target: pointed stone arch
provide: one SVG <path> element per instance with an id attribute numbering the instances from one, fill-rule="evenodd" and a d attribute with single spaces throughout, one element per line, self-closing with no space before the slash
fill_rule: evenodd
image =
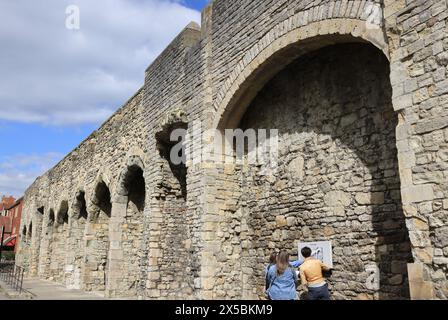
<path id="1" fill-rule="evenodd" d="M 144 163 L 140 156 L 129 156 L 125 168 L 121 172 L 118 182 L 116 192 L 118 196 L 127 198 L 126 200 L 133 203 L 142 214 L 144 209 L 145 203 L 145 199 L 146 191 L 145 186 L 146 184 L 144 174 Z"/>
<path id="2" fill-rule="evenodd" d="M 191 125 L 185 111 L 181 109 L 175 109 L 160 121 L 155 132 L 155 139 L 157 151 L 156 161 L 160 169 L 154 181 L 154 195 L 151 201 L 151 221 L 149 227 L 149 241 L 152 245 L 149 251 L 148 279 L 147 292 L 150 298 L 154 298 L 155 288 L 162 287 L 160 295 L 173 299 L 188 296 L 194 291 L 194 275 L 192 271 L 193 258 L 191 252 L 191 235 L 194 228 L 187 217 L 188 187 L 188 172 L 186 154 L 186 140 L 184 135 Z M 163 278 L 171 278 L 170 284 L 164 285 Z M 174 264 L 172 256 L 177 256 Z M 172 138 L 179 139 L 172 142 Z M 181 140 L 185 144 L 180 144 Z"/>
<path id="3" fill-rule="evenodd" d="M 34 276 L 38 274 L 39 266 L 39 260 L 41 253 L 41 245 L 43 233 L 43 224 L 45 213 L 45 206 L 38 204 L 36 209 L 33 215 L 33 219 L 35 222 L 35 229 L 34 236 L 32 239 L 31 249 L 30 270 L 30 276 Z"/>
<path id="4" fill-rule="evenodd" d="M 32 242 L 33 228 L 33 221 L 31 218 L 31 220 L 28 227 L 27 236 L 27 242 L 30 246 Z"/>
<path id="5" fill-rule="evenodd" d="M 164 170 L 168 176 L 167 179 L 174 180 L 171 182 L 167 182 L 167 186 L 171 191 L 169 192 L 173 193 L 180 192 L 185 201 L 187 197 L 187 174 L 185 146 L 179 150 L 176 156 L 181 159 L 171 159 L 174 148 L 178 146 L 182 139 L 185 141 L 185 136 L 179 137 L 179 141 L 172 141 L 171 136 L 173 132 L 179 129 L 185 132 L 188 128 L 188 119 L 186 113 L 182 110 L 177 110 L 167 115 L 158 126 L 155 136 L 157 149 L 161 157 L 164 161 Z"/>
<path id="6" fill-rule="evenodd" d="M 74 196 L 71 213 L 72 212 L 71 218 L 74 220 L 78 220 L 82 219 L 87 220 L 88 216 L 87 206 L 86 195 L 84 189 L 78 189 L 78 190 Z"/>
<path id="7" fill-rule="evenodd" d="M 356 19 L 342 18 L 312 22 L 304 26 L 299 26 L 286 31 L 281 24 L 273 28 L 258 42 L 244 56 L 228 77 L 217 96 L 214 106 L 216 113 L 214 123 L 212 127 L 221 130 L 236 127 L 250 103 L 265 84 L 274 76 L 293 61 L 307 53 L 321 48 L 339 43 L 357 42 L 370 43 L 379 49 L 385 56 L 389 58 L 389 49 L 385 33 L 381 28 L 371 29 L 367 27 L 366 21 Z M 299 19 L 300 12 L 296 16 L 289 18 L 293 21 Z M 279 28 L 284 32 L 278 32 Z"/>
<path id="8" fill-rule="evenodd" d="M 112 209 L 111 194 L 110 190 L 109 185 L 105 180 L 101 178 L 96 184 L 93 193 L 89 207 L 88 211 L 89 215 L 89 221 L 94 223 L 102 216 L 105 218 L 110 218 Z"/>
<path id="9" fill-rule="evenodd" d="M 85 251 L 85 240 L 86 228 L 88 217 L 86 194 L 83 187 L 78 187 L 76 192 L 73 197 L 70 213 L 70 230 L 66 269 L 65 280 L 66 286 L 71 289 L 82 289 L 82 277 L 84 265 Z"/>
<path id="10" fill-rule="evenodd" d="M 54 209 L 51 208 L 49 211 L 47 222 L 47 225 L 53 227 L 55 222 L 55 216 Z"/>
<path id="11" fill-rule="evenodd" d="M 52 260 L 50 268 L 52 279 L 62 284 L 64 282 L 65 274 L 66 260 L 68 252 L 67 247 L 69 236 L 69 202 L 63 198 L 60 202 L 56 214 L 56 219 L 54 225 L 54 231 L 52 239 Z"/>
<path id="12" fill-rule="evenodd" d="M 105 292 L 107 286 L 108 276 L 108 257 L 110 245 L 109 234 L 109 227 L 112 211 L 112 207 L 110 185 L 110 180 L 106 174 L 100 173 L 95 181 L 93 192 L 87 207 L 88 214 L 88 218 L 85 236 L 85 249 L 86 255 L 84 261 L 84 268 L 82 271 L 82 279 L 83 289 L 90 291 Z"/>
<path id="13" fill-rule="evenodd" d="M 46 279 L 50 278 L 50 267 L 52 259 L 53 243 L 53 237 L 55 221 L 55 210 L 49 206 L 49 208 L 44 214 L 42 230 L 42 238 L 40 247 L 39 262 L 38 274 Z"/>
<path id="14" fill-rule="evenodd" d="M 62 200 L 60 204 L 59 209 L 57 213 L 56 224 L 56 228 L 66 225 L 69 221 L 69 208 L 68 201 L 66 200 Z"/>
<path id="15" fill-rule="evenodd" d="M 205 214 L 203 230 L 205 245 L 211 248 L 203 253 L 202 267 L 205 297 L 225 298 L 225 286 L 216 285 L 220 269 L 235 276 L 235 287 L 241 286 L 241 297 L 254 299 L 254 287 L 258 288 L 258 296 L 262 296 L 262 275 L 251 276 L 252 266 L 263 262 L 254 258 L 268 256 L 276 243 L 288 239 L 282 247 L 300 240 L 317 240 L 332 239 L 342 247 L 344 241 L 335 237 L 337 227 L 323 219 L 321 228 L 312 229 L 311 222 L 300 217 L 305 208 L 318 218 L 321 211 L 334 210 L 334 215 L 345 215 L 348 211 L 359 212 L 367 210 L 360 225 L 339 234 L 347 234 L 368 228 L 374 234 L 370 239 L 368 260 L 373 264 L 377 264 L 382 278 L 381 287 L 375 290 L 360 289 L 356 294 L 343 291 L 343 285 L 335 284 L 337 293 L 342 297 L 353 294 L 358 298 L 409 298 L 406 266 L 412 259 L 401 202 L 395 131 L 398 122 L 392 103 L 392 93 L 389 76 L 388 46 L 383 30 L 367 30 L 365 21 L 349 19 L 332 19 L 281 32 L 276 28 L 250 50 L 230 75 L 217 96 L 214 105 L 217 112 L 212 127 L 222 132 L 226 129 L 270 129 L 270 122 L 284 131 L 280 133 L 279 173 L 259 172 L 258 168 L 216 165 L 205 174 L 221 181 L 220 185 L 213 185 L 204 193 L 216 195 L 213 201 L 219 203 L 219 209 L 211 204 L 210 215 Z M 353 98 L 352 104 L 336 107 L 336 100 L 314 101 L 313 108 L 306 109 L 313 96 L 327 90 L 332 78 L 322 79 L 306 67 L 306 61 L 317 70 L 323 66 L 315 61 L 330 60 L 324 50 L 334 51 L 336 59 L 333 68 L 354 63 L 368 63 L 367 58 L 378 63 L 382 74 L 375 78 L 376 72 L 371 65 L 366 69 L 372 81 L 363 87 L 381 92 L 365 102 L 361 96 L 369 96 L 372 92 L 346 92 L 346 98 Z M 323 161 L 338 153 L 342 155 L 353 154 L 352 161 L 362 177 L 358 185 L 358 177 L 353 177 L 353 182 L 345 182 L 350 189 L 342 189 L 330 166 L 315 182 L 309 177 L 309 190 L 296 194 L 296 202 L 289 204 L 287 190 L 300 190 L 315 161 Z M 349 128 L 355 132 L 358 117 L 369 123 L 366 131 L 375 137 L 362 143 L 352 140 L 356 135 L 339 137 Z M 367 273 L 368 266 L 362 260 L 357 267 L 342 266 L 358 277 Z M 318 146 L 324 141 L 334 149 L 333 153 L 324 156 L 310 146 Z M 361 68 L 358 64 L 352 70 L 358 70 L 359 74 L 350 73 L 340 79 L 340 83 L 349 78 L 355 89 Z M 334 109 L 333 122 L 316 121 L 318 109 L 323 114 Z M 322 195 L 322 208 L 311 208 L 306 199 L 318 197 Z M 231 259 L 225 260 L 223 252 L 236 252 L 241 261 L 240 265 Z M 303 102 L 295 109 L 280 109 L 280 105 L 288 105 L 293 101 Z M 347 58 L 347 48 L 360 49 L 360 55 Z M 297 81 L 295 89 L 285 80 L 290 69 L 289 77 Z M 309 145 L 299 145 L 307 136 L 316 140 Z M 316 77 L 299 81 L 301 71 Z M 232 245 L 229 239 L 242 239 L 242 244 Z M 382 251 L 393 247 L 394 254 L 387 255 Z M 370 144 L 376 146 L 364 151 L 360 146 Z M 226 196 L 218 195 L 225 183 Z M 357 110 L 361 102 L 365 104 L 366 111 Z M 296 95 L 305 92 L 302 101 Z M 301 155 L 300 148 L 310 149 Z M 296 231 L 295 238 L 287 238 Z M 350 161 L 340 160 L 349 166 Z M 317 159 L 307 159 L 314 154 Z M 296 186 L 293 181 L 303 181 Z M 393 207 L 391 215 L 385 214 Z M 235 269 L 243 270 L 239 275 Z"/>
<path id="16" fill-rule="evenodd" d="M 22 229 L 21 235 L 22 237 L 22 241 L 25 246 L 26 246 L 27 242 L 27 227 L 25 224 Z"/>
<path id="17" fill-rule="evenodd" d="M 141 270 L 145 264 L 144 253 L 146 249 L 143 240 L 144 234 L 146 195 L 145 167 L 144 162 L 141 156 L 137 154 L 128 155 L 124 168 L 121 170 L 113 199 L 113 206 L 111 224 L 111 228 L 116 231 L 110 233 L 110 240 L 115 244 L 110 250 L 110 258 L 109 271 L 110 275 L 108 283 L 108 296 L 112 296 L 133 297 L 138 295 L 140 289 L 145 286 L 146 279 L 143 278 Z M 121 270 L 129 271 L 124 275 L 119 272 Z"/>

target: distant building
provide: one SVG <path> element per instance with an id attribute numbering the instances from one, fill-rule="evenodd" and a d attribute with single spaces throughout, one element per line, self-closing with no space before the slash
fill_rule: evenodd
<path id="1" fill-rule="evenodd" d="M 11 196 L 2 196 L 0 203 L 0 233 L 1 231 L 1 227 L 5 225 L 6 231 L 6 232 L 10 232 L 10 227 L 11 229 L 10 223 L 10 219 L 6 217 L 6 209 L 10 207 L 14 204 L 15 200 L 15 198 Z"/>
<path id="2" fill-rule="evenodd" d="M 13 205 L 15 201 L 15 198 L 12 196 L 2 196 L 0 203 L 0 214 L 2 214 L 5 209 Z"/>
<path id="3" fill-rule="evenodd" d="M 3 241 L 3 246 L 8 250 L 16 252 L 17 248 L 16 244 L 19 238 L 20 234 L 20 224 L 22 212 L 23 204 L 23 198 L 18 199 L 17 201 L 12 197 L 2 197 L 2 203 L 0 209 L 1 216 L 0 217 L 0 232 L 2 227 L 6 228 Z"/>

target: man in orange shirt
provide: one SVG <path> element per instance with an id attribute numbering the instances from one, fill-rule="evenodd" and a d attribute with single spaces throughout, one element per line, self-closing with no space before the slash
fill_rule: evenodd
<path id="1" fill-rule="evenodd" d="M 327 271 L 331 269 L 321 262 L 321 261 L 311 257 L 312 253 L 311 249 L 305 246 L 301 251 L 302 256 L 305 258 L 305 261 L 300 267 L 301 284 L 308 287 L 308 300 L 330 300 L 330 295 L 328 285 L 325 280 L 322 273 L 323 270 Z"/>

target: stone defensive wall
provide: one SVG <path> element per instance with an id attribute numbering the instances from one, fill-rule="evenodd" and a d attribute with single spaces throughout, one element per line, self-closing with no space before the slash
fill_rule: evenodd
<path id="1" fill-rule="evenodd" d="M 143 299 L 258 299 L 264 297 L 264 269 L 271 251 L 285 249 L 297 255 L 298 242 L 331 240 L 334 269 L 328 280 L 334 299 L 448 299 L 448 68 L 447 0 L 355 0 L 351 1 L 311 0 L 214 0 L 203 10 L 201 26 L 190 23 L 147 69 L 143 87 L 118 111 L 56 166 L 36 180 L 25 193 L 21 240 L 17 263 L 25 267 L 29 276 L 52 280 L 73 288 L 100 292 L 109 297 L 137 297 Z M 170 154 L 176 144 L 169 136 L 176 129 L 187 129 L 194 137 L 186 141 L 186 149 L 193 153 L 214 143 L 203 131 L 237 129 L 278 129 L 278 158 L 276 167 L 195 159 L 179 164 L 172 161 Z"/>

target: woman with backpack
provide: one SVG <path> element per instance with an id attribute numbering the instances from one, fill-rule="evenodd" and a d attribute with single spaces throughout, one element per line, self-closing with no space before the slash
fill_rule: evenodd
<path id="1" fill-rule="evenodd" d="M 297 300 L 297 294 L 296 287 L 297 289 L 298 280 L 296 272 L 291 268 L 289 260 L 289 253 L 285 251 L 281 251 L 277 256 L 276 260 L 276 264 L 269 268 L 267 272 L 267 282 L 269 285 L 266 291 L 267 295 L 270 300 Z"/>

